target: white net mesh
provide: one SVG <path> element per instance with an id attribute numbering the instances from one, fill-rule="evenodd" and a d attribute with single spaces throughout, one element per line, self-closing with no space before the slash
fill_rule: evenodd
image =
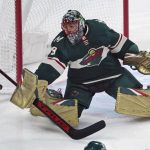
<path id="1" fill-rule="evenodd" d="M 38 0 L 34 0 L 32 4 L 31 10 L 28 15 L 24 28 L 24 32 L 31 32 L 29 31 L 36 32 L 44 32 L 49 33 L 49 40 L 51 41 L 60 31 L 60 25 L 62 17 L 69 9 L 75 9 L 81 12 L 81 13 L 85 18 L 86 19 L 94 19 L 92 18 L 99 19 L 105 21 L 108 25 L 115 29 L 119 32 L 123 32 L 123 1 L 121 0 L 81 0 L 83 1 L 77 0 L 71 0 L 73 1 L 67 0 L 58 0 L 60 1 L 54 0 L 44 0 L 42 1 Z"/>
<path id="2" fill-rule="evenodd" d="M 40 61 L 45 58 L 45 57 L 50 51 L 46 48 L 46 44 L 50 44 L 54 37 L 62 30 L 60 25 L 62 17 L 69 9 L 75 9 L 81 12 L 85 19 L 99 19 L 104 21 L 112 28 L 119 32 L 123 32 L 123 0 L 82 0 L 26 0 L 22 0 L 22 16 L 23 38 L 23 60 L 24 64 L 27 63 L 31 63 L 35 62 Z M 16 49 L 15 26 L 15 0 L 1 0 L 0 3 L 0 62 L 0 68 L 10 75 L 14 80 L 16 75 Z M 11 85 L 9 86 L 5 83 L 9 82 L 0 75 L 0 82 L 3 86 L 3 90 L 0 91 L 3 92 L 5 88 L 7 92 L 9 87 L 13 86 Z"/>
<path id="3" fill-rule="evenodd" d="M 7 1 L 2 0 L 0 4 L 0 69 L 4 70 L 7 73 L 15 80 L 16 78 L 16 71 L 15 73 L 16 67 L 16 44 L 15 27 L 15 7 L 14 7 L 15 2 L 12 0 L 5 0 Z M 3 86 L 3 88 L 2 92 L 4 91 L 8 91 L 10 90 L 12 85 L 10 87 L 10 82 L 5 79 L 1 74 L 0 76 L 0 84 L 4 85 Z"/>

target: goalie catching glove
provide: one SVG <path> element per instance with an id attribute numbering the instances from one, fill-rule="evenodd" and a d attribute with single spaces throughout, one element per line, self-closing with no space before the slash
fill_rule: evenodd
<path id="1" fill-rule="evenodd" d="M 150 53 L 146 51 L 142 51 L 138 54 L 135 54 L 127 53 L 124 58 L 123 64 L 126 65 L 130 65 L 133 70 L 132 66 L 135 66 L 135 69 L 139 71 L 141 73 L 145 75 L 150 75 Z"/>
<path id="2" fill-rule="evenodd" d="M 64 100 L 62 97 L 57 91 L 51 90 L 46 93 L 48 82 L 44 80 L 38 80 L 38 77 L 33 73 L 26 69 L 24 69 L 23 72 L 23 83 L 20 85 L 18 85 L 12 96 L 10 101 L 14 104 L 23 109 L 24 108 L 30 108 L 30 111 L 32 115 L 37 116 L 45 116 L 40 110 L 33 105 L 32 105 L 34 101 L 36 98 L 37 97 L 45 104 L 50 108 L 63 119 L 69 124 L 72 126 L 77 126 L 78 124 L 78 117 L 77 100 L 74 99 L 70 100 Z"/>

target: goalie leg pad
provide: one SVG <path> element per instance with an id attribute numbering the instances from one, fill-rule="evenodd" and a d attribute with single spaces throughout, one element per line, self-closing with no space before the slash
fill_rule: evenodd
<path id="1" fill-rule="evenodd" d="M 48 96 L 47 92 L 46 92 L 48 84 L 46 84 L 48 83 L 43 80 L 38 80 L 37 91 L 38 89 L 38 96 L 43 103 L 46 104 L 47 104 L 46 100 L 49 101 L 50 100 L 51 102 L 51 100 Z M 33 105 L 31 105 L 30 109 L 30 113 L 34 116 L 39 116 L 46 117 L 45 114 L 44 114 L 37 108 Z"/>
<path id="2" fill-rule="evenodd" d="M 55 100 L 62 99 L 63 97 L 61 93 L 51 89 L 46 89 L 47 87 L 47 85 L 44 86 L 44 82 L 43 84 L 42 81 L 38 80 L 38 87 L 37 87 L 40 100 L 45 104 L 48 105 L 48 103 L 52 103 L 57 101 Z M 34 116 L 39 116 L 46 117 L 45 114 L 44 114 L 37 108 L 33 105 L 30 107 L 30 113 Z"/>
<path id="3" fill-rule="evenodd" d="M 118 91 L 116 105 L 115 109 L 116 111 L 117 112 L 122 114 L 131 115 L 143 117 L 150 117 L 150 90 L 146 89 L 148 90 L 131 89 L 123 88 L 119 88 Z"/>
<path id="4" fill-rule="evenodd" d="M 67 100 L 63 100 L 60 102 L 56 103 L 52 103 L 48 105 L 52 110 L 53 110 L 63 119 L 69 124 L 74 127 L 77 127 L 79 122 L 78 117 L 78 111 L 77 100 L 75 99 L 69 99 Z"/>
<path id="5" fill-rule="evenodd" d="M 74 127 L 78 126 L 79 121 L 78 120 L 78 113 L 77 104 L 77 100 L 73 99 L 72 100 L 68 99 L 70 100 L 65 100 L 63 99 L 61 94 L 56 91 L 52 90 L 47 90 L 47 93 L 45 88 L 45 92 L 44 97 L 42 96 L 41 98 L 40 93 L 42 92 L 39 92 L 39 94 L 40 100 L 53 110 L 56 113 L 69 124 Z M 33 104 L 30 109 L 31 114 L 34 116 L 38 116 L 45 117 L 45 115 L 38 109 L 37 109 Z"/>
<path id="6" fill-rule="evenodd" d="M 37 85 L 37 76 L 33 73 L 26 69 L 24 69 L 23 72 L 23 83 L 20 85 L 18 85 L 11 98 L 10 101 L 14 104 L 23 109 L 23 108 L 27 108 L 30 107 L 33 102 L 35 98 L 35 94 L 34 93 L 36 89 Z"/>

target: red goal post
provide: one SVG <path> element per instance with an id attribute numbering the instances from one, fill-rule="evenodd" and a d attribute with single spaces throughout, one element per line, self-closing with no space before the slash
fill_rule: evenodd
<path id="1" fill-rule="evenodd" d="M 99 19 L 105 21 L 109 26 L 113 28 L 119 32 L 123 33 L 127 36 L 129 35 L 128 6 L 128 0 L 81 0 L 83 1 L 77 0 L 39 0 L 41 1 L 33 0 L 1 0 L 0 5 L 0 19 L 2 23 L 0 25 L 0 69 L 9 74 L 15 81 L 19 82 L 21 79 L 21 75 L 24 64 L 28 64 L 33 63 L 38 61 L 42 61 L 49 51 L 46 45 L 49 45 L 52 40 L 61 30 L 60 25 L 62 17 L 69 9 L 75 9 L 80 11 L 86 19 Z M 8 90 L 10 86 L 0 74 L 0 79 L 5 91 L 9 91 Z"/>

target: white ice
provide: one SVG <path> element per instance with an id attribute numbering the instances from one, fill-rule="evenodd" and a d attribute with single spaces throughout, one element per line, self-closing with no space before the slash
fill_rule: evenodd
<path id="1" fill-rule="evenodd" d="M 98 141 L 103 142 L 108 150 L 150 150 L 150 118 L 133 117 L 119 114 L 114 111 L 115 105 L 115 100 L 104 93 L 96 94 L 89 109 L 83 112 L 83 114 L 80 120 L 79 128 L 83 128 L 100 120 L 106 120 L 106 128 L 88 137 L 81 140 L 72 140 L 65 134 L 59 128 L 46 118 L 36 117 L 31 116 L 28 110 L 21 110 L 16 106 L 9 102 L 10 95 L 0 95 L 0 150 L 60 150 L 83 150 L 86 145 L 91 141 Z M 140 49 L 148 49 L 150 41 L 150 0 L 131 0 L 130 3 L 132 7 L 130 11 L 130 17 L 132 18 L 130 21 L 130 28 L 131 32 L 130 37 L 133 40 L 138 44 Z M 143 83 L 145 87 L 150 83 L 150 76 L 145 76 L 139 73 L 128 68 L 138 79 L 139 81 Z M 65 87 L 65 82 L 61 81 L 51 85 L 53 89 L 62 88 L 64 93 Z M 29 69 L 34 70 L 33 66 L 30 66 Z"/>

